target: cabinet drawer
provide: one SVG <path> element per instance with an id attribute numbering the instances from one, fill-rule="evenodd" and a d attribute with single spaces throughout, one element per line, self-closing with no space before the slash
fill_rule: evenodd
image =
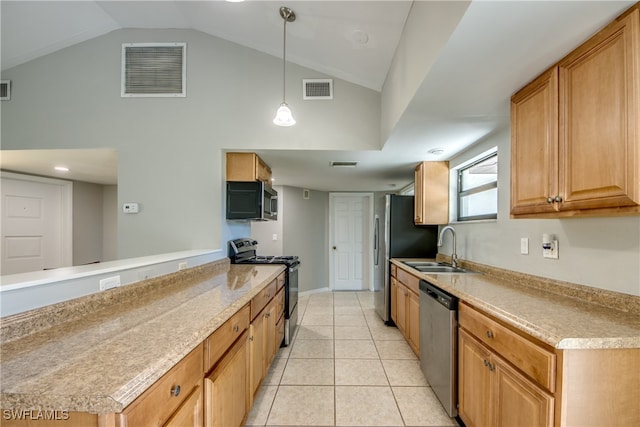
<path id="1" fill-rule="evenodd" d="M 224 354 L 249 326 L 250 320 L 250 306 L 247 304 L 222 325 L 205 340 L 204 357 L 204 372 L 208 372 L 219 360 Z"/>
<path id="2" fill-rule="evenodd" d="M 270 284 L 265 287 L 262 291 L 251 300 L 251 320 L 255 319 L 255 318 L 276 294 L 277 283 L 277 279 L 274 279 Z"/>
<path id="3" fill-rule="evenodd" d="M 277 289 L 278 291 L 285 286 L 285 273 L 283 272 L 278 276 L 276 280 L 277 282 Z"/>
<path id="4" fill-rule="evenodd" d="M 472 333 L 475 337 L 498 353 L 502 357 L 511 363 L 531 378 L 550 391 L 555 392 L 555 381 L 556 355 L 545 349 L 472 308 L 462 302 L 459 306 L 459 325 Z"/>
<path id="5" fill-rule="evenodd" d="M 180 406 L 191 395 L 193 390 L 201 386 L 203 370 L 203 348 L 202 344 L 183 359 L 139 397 L 127 407 L 123 413 L 119 414 L 116 425 L 123 426 L 136 426 L 140 425 L 151 426 L 161 426 Z"/>
<path id="6" fill-rule="evenodd" d="M 409 290 L 413 291 L 417 295 L 419 295 L 419 278 L 415 276 L 400 268 L 397 271 L 397 279 L 406 286 Z"/>

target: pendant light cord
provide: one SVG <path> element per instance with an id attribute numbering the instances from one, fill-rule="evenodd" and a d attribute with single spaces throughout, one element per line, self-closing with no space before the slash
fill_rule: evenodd
<path id="1" fill-rule="evenodd" d="M 285 88 L 286 78 L 286 25 L 290 15 L 286 15 L 284 18 L 283 42 L 283 100 L 283 104 L 286 103 L 286 90 Z"/>

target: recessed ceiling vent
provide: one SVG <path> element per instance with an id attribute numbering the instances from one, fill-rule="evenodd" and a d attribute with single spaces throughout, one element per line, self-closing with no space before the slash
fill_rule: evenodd
<path id="1" fill-rule="evenodd" d="M 186 43 L 127 43 L 122 45 L 122 97 L 186 97 Z"/>
<path id="2" fill-rule="evenodd" d="M 10 89 L 10 80 L 0 80 L 0 100 L 4 101 L 5 100 L 10 100 L 11 96 Z"/>
<path id="3" fill-rule="evenodd" d="M 303 79 L 303 100 L 329 100 L 333 99 L 333 79 Z"/>
<path id="4" fill-rule="evenodd" d="M 358 162 L 356 161 L 332 161 L 331 163 L 331 167 L 356 167 Z"/>

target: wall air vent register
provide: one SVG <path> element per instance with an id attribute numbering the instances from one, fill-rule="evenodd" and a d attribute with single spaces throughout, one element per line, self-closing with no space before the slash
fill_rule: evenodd
<path id="1" fill-rule="evenodd" d="M 5 100 L 10 100 L 11 98 L 11 93 L 10 80 L 0 80 L 0 100 L 4 101 Z"/>
<path id="2" fill-rule="evenodd" d="M 329 100 L 333 99 L 333 79 L 303 79 L 303 100 Z"/>
<path id="3" fill-rule="evenodd" d="M 121 97 L 186 97 L 186 43 L 124 43 L 122 46 Z"/>

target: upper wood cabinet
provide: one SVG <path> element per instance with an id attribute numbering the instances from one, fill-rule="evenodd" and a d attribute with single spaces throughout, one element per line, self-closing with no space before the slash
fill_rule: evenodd
<path id="1" fill-rule="evenodd" d="M 269 166 L 258 156 L 254 153 L 234 152 L 226 153 L 226 181 L 239 181 L 243 182 L 252 181 L 260 181 L 271 184 L 272 172 Z"/>
<path id="2" fill-rule="evenodd" d="M 602 30 L 513 96 L 511 102 L 511 213 L 513 217 L 526 216 L 558 217 L 584 215 L 632 214 L 640 212 L 640 13 L 637 7 Z"/>
<path id="3" fill-rule="evenodd" d="M 414 222 L 418 225 L 426 225 L 447 224 L 449 221 L 449 164 L 445 161 L 434 162 L 424 161 L 419 164 L 415 170 L 414 198 Z"/>

